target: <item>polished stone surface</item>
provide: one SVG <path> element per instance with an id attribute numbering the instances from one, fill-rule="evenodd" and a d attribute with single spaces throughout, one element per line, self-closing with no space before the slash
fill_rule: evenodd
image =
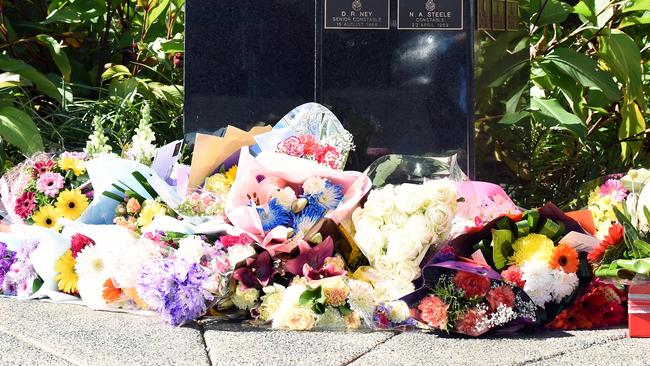
<path id="1" fill-rule="evenodd" d="M 472 55 L 474 28 L 473 1 L 462 1 L 462 30 L 404 30 L 397 27 L 398 2 L 403 9 L 419 9 L 428 15 L 426 9 L 436 4 L 432 1 L 386 0 L 390 5 L 390 29 L 324 29 L 324 0 L 290 0 L 256 1 L 196 0 L 186 4 L 185 115 L 185 132 L 213 132 L 230 123 L 247 128 L 257 123 L 274 123 L 293 107 L 307 101 L 317 101 L 331 108 L 341 121 L 353 134 L 358 148 L 350 157 L 348 168 L 363 169 L 379 156 L 389 153 L 418 154 L 443 154 L 458 150 L 471 154 L 473 133 L 473 60 Z M 350 0 L 349 9 L 369 10 L 378 5 L 377 0 L 355 1 Z M 445 5 L 454 11 L 453 19 L 459 19 L 460 0 L 444 0 L 437 7 Z M 457 26 L 454 21 L 443 23 L 450 28 Z M 471 161 L 464 164 L 467 171 L 471 166 Z"/>

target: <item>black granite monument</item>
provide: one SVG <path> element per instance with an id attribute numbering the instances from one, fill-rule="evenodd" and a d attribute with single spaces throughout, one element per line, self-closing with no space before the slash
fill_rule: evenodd
<path id="1" fill-rule="evenodd" d="M 377 157 L 390 153 L 419 154 L 443 154 L 460 151 L 465 158 L 463 164 L 469 174 L 473 176 L 474 154 L 474 50 L 477 31 L 503 32 L 517 21 L 506 16 L 510 0 L 193 0 L 186 3 L 185 108 L 185 131 L 212 133 L 229 124 L 245 128 L 262 123 L 273 124 L 294 107 L 309 101 L 316 101 L 330 108 L 354 135 L 357 148 L 349 158 L 348 167 L 362 170 Z"/>

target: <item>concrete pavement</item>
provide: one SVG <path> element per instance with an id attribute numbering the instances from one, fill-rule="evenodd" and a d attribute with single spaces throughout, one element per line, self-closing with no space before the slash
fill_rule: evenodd
<path id="1" fill-rule="evenodd" d="M 415 365 L 424 364 L 447 365 L 525 365 L 607 365 L 614 364 L 637 365 L 650 365 L 650 339 L 628 339 L 626 329 L 566 332 L 544 332 L 518 335 L 510 338 L 471 339 L 439 336 L 414 332 L 398 334 L 391 332 L 285 332 L 254 328 L 234 323 L 208 322 L 187 327 L 177 328 L 164 324 L 156 317 L 93 311 L 81 306 L 56 304 L 0 298 L 0 365 L 259 365 Z"/>

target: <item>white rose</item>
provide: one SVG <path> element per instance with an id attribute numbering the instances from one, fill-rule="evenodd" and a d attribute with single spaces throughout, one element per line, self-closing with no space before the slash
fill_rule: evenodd
<path id="1" fill-rule="evenodd" d="M 382 281 L 375 285 L 375 294 L 378 302 L 387 302 L 395 300 L 400 298 L 410 293 L 415 289 L 413 284 L 409 281 L 392 279 L 388 280 Z"/>
<path id="2" fill-rule="evenodd" d="M 636 215 L 639 222 L 640 229 L 643 231 L 647 231 L 650 230 L 650 222 L 648 222 L 647 218 L 644 211 L 644 207 L 650 210 L 650 184 L 646 184 L 644 188 L 642 189 L 637 201 L 637 210 Z"/>
<path id="3" fill-rule="evenodd" d="M 425 215 L 421 214 L 416 214 L 408 218 L 405 224 L 404 229 L 411 235 L 419 239 L 422 244 L 429 244 L 433 238 L 433 234 L 428 221 Z"/>
<path id="4" fill-rule="evenodd" d="M 233 268 L 240 262 L 252 256 L 256 253 L 252 245 L 236 245 L 229 248 L 228 251 L 228 259 L 230 263 Z"/>
<path id="5" fill-rule="evenodd" d="M 317 177 L 311 177 L 306 179 L 303 185 L 303 191 L 305 195 L 310 195 L 319 193 L 324 191 L 326 183 L 326 179 Z"/>
<path id="6" fill-rule="evenodd" d="M 430 202 L 440 204 L 453 206 L 456 202 L 457 198 L 457 191 L 455 183 L 449 179 L 445 178 L 446 179 L 430 180 L 425 182 L 424 186 L 427 197 Z"/>
<path id="7" fill-rule="evenodd" d="M 392 185 L 388 185 L 380 189 L 375 189 L 370 191 L 368 198 L 364 206 L 365 210 L 366 210 L 375 214 L 378 216 L 381 216 L 388 212 L 391 212 L 394 208 L 395 195 L 393 191 L 394 189 Z"/>
<path id="8" fill-rule="evenodd" d="M 393 301 L 387 304 L 390 309 L 388 316 L 391 321 L 397 323 L 401 323 L 407 320 L 410 316 L 410 310 L 407 304 L 403 301 Z"/>
<path id="9" fill-rule="evenodd" d="M 414 261 L 403 261 L 396 264 L 393 270 L 394 275 L 399 279 L 408 281 L 412 281 L 419 277 L 420 273 L 420 269 L 419 264 Z"/>
<path id="10" fill-rule="evenodd" d="M 401 229 L 401 228 L 398 227 L 392 224 L 384 224 L 386 225 L 382 225 L 379 229 L 386 238 L 389 238 L 392 233 Z"/>
<path id="11" fill-rule="evenodd" d="M 407 214 L 412 214 L 421 209 L 422 209 L 426 201 L 426 197 L 424 193 L 422 185 L 418 185 L 406 183 L 398 186 L 395 189 L 395 205 L 397 209 Z"/>
<path id="12" fill-rule="evenodd" d="M 292 204 L 297 198 L 294 190 L 289 187 L 284 187 L 270 194 L 271 199 L 275 198 L 279 204 L 286 208 L 291 208 Z"/>
<path id="13" fill-rule="evenodd" d="M 382 276 L 386 278 L 390 278 L 394 274 L 397 263 L 394 259 L 386 255 L 381 255 L 374 258 L 371 262 L 373 268 L 379 272 Z"/>
<path id="14" fill-rule="evenodd" d="M 437 235 L 433 238 L 436 240 L 446 240 L 450 232 L 453 219 L 453 214 L 449 208 L 444 206 L 434 205 L 430 205 L 425 212 L 425 215 L 429 223 L 429 227 L 432 232 Z"/>
<path id="15" fill-rule="evenodd" d="M 356 231 L 368 231 L 373 230 L 378 231 L 383 224 L 383 221 L 381 217 L 378 217 L 373 214 L 359 208 L 354 211 L 353 216 L 353 223 Z"/>
<path id="16" fill-rule="evenodd" d="M 189 236 L 184 238 L 179 241 L 179 247 L 176 253 L 176 257 L 184 259 L 190 263 L 200 263 L 201 259 L 204 254 L 204 241 L 200 237 L 196 236 Z"/>
<path id="17" fill-rule="evenodd" d="M 388 238 L 387 249 L 387 255 L 397 262 L 402 261 L 412 260 L 419 256 L 420 252 L 422 249 L 422 245 L 419 239 L 411 235 L 404 230 L 398 230 L 393 232 L 392 232 Z"/>
<path id="18" fill-rule="evenodd" d="M 406 214 L 400 211 L 396 210 L 393 211 L 383 216 L 383 220 L 386 224 L 393 225 L 397 227 L 403 227 L 406 223 L 409 218 L 410 217 Z"/>
<path id="19" fill-rule="evenodd" d="M 384 236 L 380 231 L 374 230 L 366 230 L 362 231 L 358 231 L 355 235 L 354 239 L 357 245 L 362 252 L 367 258 L 371 260 L 381 254 L 386 244 L 386 240 Z"/>

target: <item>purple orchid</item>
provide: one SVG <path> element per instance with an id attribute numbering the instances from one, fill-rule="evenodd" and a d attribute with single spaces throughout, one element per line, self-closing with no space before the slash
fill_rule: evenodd
<path id="1" fill-rule="evenodd" d="M 291 273 L 298 276 L 305 276 L 305 268 L 318 270 L 322 269 L 325 259 L 332 256 L 334 249 L 334 244 L 331 237 L 327 237 L 324 241 L 312 248 L 306 241 L 301 241 L 298 246 L 300 254 L 295 258 L 286 262 L 286 270 Z"/>
<path id="2" fill-rule="evenodd" d="M 255 258 L 248 258 L 246 261 L 246 266 L 236 269 L 233 273 L 233 278 L 238 281 L 246 288 L 258 288 L 267 286 L 273 276 L 276 272 L 276 268 L 273 268 L 272 259 L 270 255 L 266 250 Z"/>

